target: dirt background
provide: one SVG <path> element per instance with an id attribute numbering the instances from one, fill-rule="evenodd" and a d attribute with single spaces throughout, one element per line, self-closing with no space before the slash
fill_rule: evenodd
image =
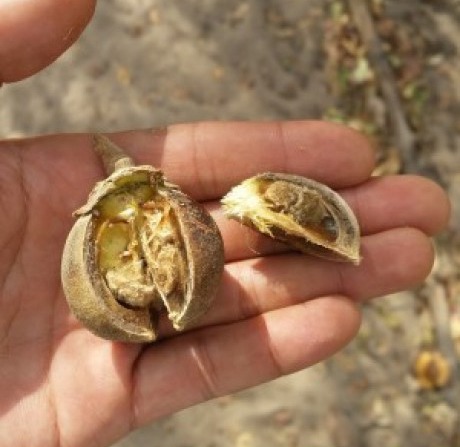
<path id="1" fill-rule="evenodd" d="M 375 0 L 371 1 L 297 0 L 107 0 L 99 2 L 94 20 L 75 46 L 50 67 L 29 80 L 0 88 L 0 136 L 6 138 L 58 132 L 111 131 L 162 126 L 170 123 L 208 119 L 259 119 L 322 118 L 344 122 L 373 136 L 380 147 L 380 175 L 413 170 L 437 180 L 449 193 L 454 207 L 450 229 L 436 240 L 438 257 L 433 274 L 421 288 L 376 301 L 364 309 L 365 317 L 360 334 L 348 348 L 322 364 L 262 386 L 188 409 L 136 432 L 113 447 L 190 446 L 282 447 L 379 446 L 460 446 L 460 386 L 458 369 L 460 353 L 460 124 L 460 0 Z M 372 17 L 372 25 L 380 45 L 380 58 L 367 57 L 368 46 L 353 12 L 347 8 L 353 3 L 364 4 Z M 411 138 L 404 140 L 397 128 L 402 121 Z M 384 93 L 387 86 L 398 94 L 396 103 Z M 389 67 L 391 76 L 382 76 L 381 61 Z M 414 374 L 414 363 L 419 360 L 418 374 Z"/>

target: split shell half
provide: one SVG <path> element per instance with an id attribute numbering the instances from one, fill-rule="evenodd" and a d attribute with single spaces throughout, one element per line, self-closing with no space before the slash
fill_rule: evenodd
<path id="1" fill-rule="evenodd" d="M 334 191 L 325 185 L 307 178 L 290 174 L 270 173 L 263 173 L 245 180 L 230 191 L 222 200 L 223 209 L 226 216 L 284 243 L 299 251 L 331 260 L 360 264 L 360 231 L 358 222 L 353 212 L 346 202 Z"/>

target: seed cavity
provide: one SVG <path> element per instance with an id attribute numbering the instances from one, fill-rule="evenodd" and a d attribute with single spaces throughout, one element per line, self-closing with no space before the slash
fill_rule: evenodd
<path id="1" fill-rule="evenodd" d="M 177 220 L 171 207 L 162 195 L 160 190 L 149 184 L 147 176 L 141 176 L 137 173 L 130 178 L 125 178 L 115 191 L 102 198 L 95 209 L 93 215 L 96 221 L 96 251 L 97 265 L 106 284 L 118 302 L 130 308 L 160 307 L 163 303 L 170 309 L 179 309 L 183 301 L 187 280 L 186 257 Z"/>

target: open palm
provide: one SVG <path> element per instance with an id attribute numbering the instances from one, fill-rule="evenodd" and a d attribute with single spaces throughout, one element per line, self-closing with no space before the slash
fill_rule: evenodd
<path id="1" fill-rule="evenodd" d="M 442 228 L 448 217 L 447 197 L 435 184 L 421 178 L 406 176 L 370 179 L 374 156 L 366 140 L 352 131 L 339 126 L 317 122 L 292 122 L 288 123 L 208 123 L 174 126 L 160 132 L 133 132 L 111 136 L 139 163 L 149 163 L 163 169 L 167 177 L 209 208 L 223 233 L 227 264 L 216 303 L 197 329 L 177 334 L 164 322 L 161 341 L 146 347 L 115 343 L 97 338 L 80 325 L 69 312 L 60 283 L 60 259 L 64 241 L 72 223 L 71 212 L 84 202 L 93 184 L 103 176 L 102 166 L 92 150 L 89 135 L 65 135 L 1 143 L 0 148 L 0 206 L 3 217 L 0 224 L 0 445 L 25 446 L 106 446 L 142 424 L 200 401 L 260 383 L 318 362 L 344 346 L 355 334 L 359 326 L 358 302 L 415 285 L 429 273 L 434 255 L 428 237 Z M 337 188 L 356 212 L 363 232 L 362 263 L 359 267 L 324 261 L 286 251 L 284 247 L 222 217 L 217 200 L 233 185 L 256 172 L 269 171 L 287 171 L 313 178 Z"/>

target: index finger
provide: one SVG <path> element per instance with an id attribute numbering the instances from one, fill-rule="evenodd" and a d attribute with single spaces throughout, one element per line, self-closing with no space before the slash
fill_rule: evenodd
<path id="1" fill-rule="evenodd" d="M 217 199 L 242 180 L 255 174 L 267 171 L 284 172 L 307 176 L 336 188 L 348 187 L 365 181 L 370 175 L 374 166 L 374 152 L 368 139 L 359 133 L 342 125 L 318 121 L 279 121 L 254 123 L 246 122 L 208 122 L 174 125 L 167 128 L 162 138 L 153 139 L 147 134 L 141 138 L 134 135 L 116 135 L 114 139 L 123 147 L 133 147 L 138 162 L 151 163 L 161 167 L 170 180 L 179 184 L 187 192 L 199 200 Z"/>
<path id="2" fill-rule="evenodd" d="M 178 185 L 196 200 L 210 200 L 219 198 L 233 186 L 245 178 L 264 171 L 289 172 L 306 176 L 325 183 L 335 188 L 341 188 L 361 183 L 369 177 L 373 167 L 373 152 L 367 139 L 356 132 L 338 124 L 310 121 L 299 122 L 231 123 L 211 123 L 174 125 L 160 131 L 135 131 L 118 133 L 108 136 L 132 156 L 137 164 L 150 164 L 163 170 L 167 178 Z M 1 151 L 4 157 L 14 158 L 10 162 L 14 164 L 16 151 L 20 151 L 22 174 L 26 184 L 34 185 L 29 192 L 31 200 L 39 203 L 45 190 L 48 202 L 58 204 L 63 213 L 69 214 L 83 203 L 94 184 L 104 176 L 101 163 L 93 149 L 92 136 L 87 134 L 47 136 L 23 140 L 6 140 L 0 146 L 10 151 Z M 54 169 L 48 169 L 51 162 Z M 5 159 L 3 164 L 9 165 Z"/>

